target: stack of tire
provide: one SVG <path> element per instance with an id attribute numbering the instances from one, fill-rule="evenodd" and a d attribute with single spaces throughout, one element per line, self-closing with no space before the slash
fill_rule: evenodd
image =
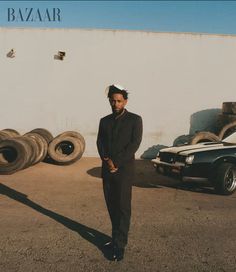
<path id="1" fill-rule="evenodd" d="M 223 102 L 222 107 L 222 113 L 218 115 L 218 119 L 217 123 L 218 133 L 219 139 L 221 140 L 225 138 L 231 134 L 236 131 L 236 102 Z"/>
<path id="2" fill-rule="evenodd" d="M 16 131 L 12 129 L 5 129 L 0 131 L 0 174 L 11 174 L 35 164 L 40 162 L 44 160 L 47 154 L 48 145 L 45 139 L 39 134 L 33 131 L 29 132 L 22 136 Z"/>
<path id="3" fill-rule="evenodd" d="M 10 129 L 5 129 L 0 131 L 0 174 L 11 174 L 43 161 L 50 161 L 57 164 L 64 165 L 70 164 L 81 158 L 85 148 L 85 140 L 80 133 L 72 131 L 65 132 L 54 138 L 48 130 L 41 128 L 37 128 L 21 136 L 16 130 Z"/>
<path id="4" fill-rule="evenodd" d="M 222 105 L 222 111 L 218 116 L 216 127 L 216 133 L 205 131 L 198 132 L 194 135 L 190 137 L 189 138 L 189 144 L 194 144 L 202 142 L 217 142 L 222 140 L 231 134 L 236 131 L 236 102 L 223 102 Z"/>

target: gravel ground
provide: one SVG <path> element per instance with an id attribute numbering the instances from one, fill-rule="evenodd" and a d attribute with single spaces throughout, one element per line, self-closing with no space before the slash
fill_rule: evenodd
<path id="1" fill-rule="evenodd" d="M 149 161 L 136 160 L 137 174 L 133 185 L 132 218 L 129 240 L 124 261 L 115 263 L 109 260 L 101 249 L 102 244 L 108 240 L 111 232 L 111 227 L 103 196 L 100 174 L 100 160 L 96 158 L 83 158 L 71 166 L 58 166 L 42 163 L 8 176 L 0 176 L 0 233 L 1 237 L 0 250 L 0 272 L 20 271 L 34 272 L 61 271 L 65 272 L 118 271 L 139 272 L 149 271 L 187 271 L 228 271 L 236 272 L 236 194 L 229 196 L 220 196 L 215 194 L 212 188 L 207 185 L 190 183 L 181 184 L 177 181 L 157 174 Z"/>

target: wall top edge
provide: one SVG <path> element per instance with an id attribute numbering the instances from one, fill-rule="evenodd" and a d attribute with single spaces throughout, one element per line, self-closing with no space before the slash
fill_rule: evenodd
<path id="1" fill-rule="evenodd" d="M 208 36 L 227 37 L 236 37 L 236 34 L 219 34 L 213 33 L 183 32 L 170 32 L 160 31 L 140 30 L 136 30 L 116 29 L 112 29 L 92 28 L 58 28 L 40 27 L 34 28 L 36 27 L 1 27 L 0 25 L 0 31 L 17 30 L 38 31 L 38 30 L 53 31 L 86 31 L 107 32 L 118 32 L 125 33 L 123 32 L 134 33 L 154 34 L 163 35 L 167 34 L 175 35 L 179 35 L 200 36 Z"/>

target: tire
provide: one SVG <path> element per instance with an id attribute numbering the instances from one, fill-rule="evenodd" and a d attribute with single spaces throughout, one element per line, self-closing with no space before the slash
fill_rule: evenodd
<path id="1" fill-rule="evenodd" d="M 4 130 L 0 130 L 5 133 L 10 137 L 12 138 L 13 137 L 21 136 L 19 135 L 21 134 L 17 131 L 13 129 L 2 129 Z"/>
<path id="2" fill-rule="evenodd" d="M 25 169 L 26 168 L 33 165 L 37 163 L 37 159 L 39 154 L 39 147 L 35 139 L 31 137 L 21 137 L 20 141 L 21 140 L 26 143 L 29 147 L 29 153 L 27 154 L 29 159 L 28 160 L 27 164 L 25 165 Z"/>
<path id="3" fill-rule="evenodd" d="M 235 192 L 236 188 L 236 167 L 234 164 L 230 163 L 221 163 L 223 164 L 219 165 L 214 183 L 214 186 L 217 193 L 224 195 L 230 195 Z"/>
<path id="4" fill-rule="evenodd" d="M 222 107 L 222 112 L 225 114 L 236 114 L 236 102 L 223 102 Z"/>
<path id="5" fill-rule="evenodd" d="M 78 138 L 81 142 L 82 144 L 83 153 L 85 151 L 85 147 L 86 145 L 84 137 L 78 132 L 76 131 L 67 131 L 65 132 L 64 132 L 58 135 L 57 137 L 62 137 L 66 136 Z"/>
<path id="6" fill-rule="evenodd" d="M 219 133 L 224 126 L 228 124 L 236 121 L 236 115 L 228 114 L 219 114 L 217 120 L 216 124 L 218 135 Z"/>
<path id="7" fill-rule="evenodd" d="M 30 137 L 34 139 L 35 139 L 36 143 L 38 147 L 38 152 L 36 157 L 35 162 L 34 164 L 38 163 L 42 161 L 46 158 L 48 150 L 48 145 L 45 139 L 40 135 L 36 133 L 29 133 L 31 132 L 24 134 L 24 137 Z"/>
<path id="8" fill-rule="evenodd" d="M 12 141 L 18 140 L 18 142 L 21 142 L 24 146 L 25 147 L 27 160 L 23 168 L 22 169 L 28 168 L 29 167 L 33 165 L 35 161 L 37 154 L 38 151 L 36 143 L 32 138 L 29 138 L 21 136 L 20 137 L 14 138 L 12 138 Z"/>
<path id="9" fill-rule="evenodd" d="M 48 145 L 53 139 L 53 135 L 47 130 L 43 128 L 37 128 L 29 132 L 32 133 L 36 133 L 43 137 L 46 141 Z"/>
<path id="10" fill-rule="evenodd" d="M 0 143 L 0 174 L 11 174 L 16 172 L 24 168 L 25 168 L 29 161 L 30 148 L 28 144 L 24 141 L 21 140 L 23 139 L 16 138 L 12 138 L 14 139 L 9 139 L 5 140 Z"/>
<path id="11" fill-rule="evenodd" d="M 6 132 L 0 131 L 0 141 L 2 141 L 10 138 L 8 134 Z"/>
<path id="12" fill-rule="evenodd" d="M 231 134 L 236 131 L 236 121 L 232 122 L 224 126 L 219 133 L 219 139 L 221 140 L 225 138 Z"/>
<path id="13" fill-rule="evenodd" d="M 196 144 L 202 142 L 219 142 L 219 140 L 220 140 L 218 136 L 213 133 L 209 132 L 203 132 L 205 131 L 196 133 L 190 141 L 190 143 L 191 145 Z"/>
<path id="14" fill-rule="evenodd" d="M 56 164 L 65 165 L 71 164 L 80 159 L 83 153 L 83 148 L 82 144 L 80 140 L 74 137 L 65 136 L 63 137 L 58 137 L 54 138 L 52 142 L 49 144 L 48 153 L 50 157 Z"/>

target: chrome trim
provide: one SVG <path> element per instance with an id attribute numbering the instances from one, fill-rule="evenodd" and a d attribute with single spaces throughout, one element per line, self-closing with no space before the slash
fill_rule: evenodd
<path id="1" fill-rule="evenodd" d="M 181 167 L 185 166 L 185 164 L 180 162 L 176 162 L 171 164 L 172 163 L 169 163 L 161 161 L 160 160 L 159 158 L 155 158 L 157 159 L 150 160 L 155 164 L 162 165 L 166 165 L 172 167 Z"/>

